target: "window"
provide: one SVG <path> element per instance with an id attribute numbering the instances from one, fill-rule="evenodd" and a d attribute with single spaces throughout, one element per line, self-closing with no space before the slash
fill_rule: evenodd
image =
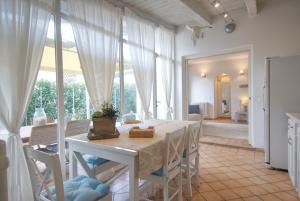
<path id="1" fill-rule="evenodd" d="M 163 88 L 162 79 L 163 79 L 162 74 L 162 65 L 160 65 L 160 61 L 158 57 L 156 60 L 157 63 L 156 68 L 156 75 L 157 93 L 157 99 L 156 103 L 157 109 L 157 118 L 160 119 L 166 119 L 167 107 L 165 95 Z"/>
<path id="2" fill-rule="evenodd" d="M 157 55 L 156 62 L 156 84 L 157 88 L 156 92 L 157 96 L 157 118 L 162 119 L 169 119 L 168 115 L 174 116 L 173 112 L 174 104 L 174 34 L 170 31 L 160 27 L 156 29 L 155 38 L 156 47 L 155 45 L 155 51 Z M 167 97 L 170 98 L 170 105 L 167 104 Z M 169 92 L 170 94 L 172 96 L 169 96 Z"/>
<path id="3" fill-rule="evenodd" d="M 128 44 L 124 43 L 123 45 L 124 53 L 124 108 L 124 114 L 132 112 L 137 113 L 139 110 L 137 103 L 138 101 L 138 91 L 137 91 L 135 79 L 133 70 L 131 62 L 130 52 Z"/>
<path id="4" fill-rule="evenodd" d="M 32 93 L 32 98 L 27 110 L 23 125 L 43 124 L 46 120 L 47 123 L 57 122 L 57 109 L 56 96 L 57 98 L 56 89 L 56 77 L 55 58 L 54 35 L 54 24 L 52 19 L 49 24 L 46 42 L 44 49 L 42 58 L 40 68 L 34 89 Z M 36 116 L 36 118 L 33 117 Z"/>
<path id="5" fill-rule="evenodd" d="M 126 42 L 128 38 L 126 30 L 126 24 L 123 20 L 123 40 L 124 38 L 123 46 L 123 50 L 124 70 L 124 114 L 131 113 L 129 112 L 137 113 L 141 114 L 141 108 L 137 89 L 133 70 L 131 62 L 130 47 L 128 43 Z"/>
<path id="6" fill-rule="evenodd" d="M 90 103 L 89 98 L 81 68 L 78 54 L 75 41 L 71 24 L 65 20 L 62 20 L 61 29 L 62 27 L 62 36 L 63 58 L 63 62 L 64 84 L 64 97 L 65 123 L 71 120 L 77 120 L 90 118 L 92 108 Z"/>
<path id="7" fill-rule="evenodd" d="M 112 96 L 111 101 L 114 106 L 119 110 L 120 110 L 120 89 L 121 91 L 120 84 L 120 72 L 119 65 L 117 62 L 116 66 L 117 65 L 115 74 L 113 83 Z"/>
<path id="8" fill-rule="evenodd" d="M 126 23 L 127 22 L 123 21 L 123 48 L 124 68 L 124 113 L 126 114 L 131 112 L 139 114 L 141 117 L 143 114 L 143 110 L 136 83 L 133 69 L 131 61 L 130 47 L 134 46 L 134 44 L 127 43 L 128 39 L 128 38 L 126 30 Z M 153 115 L 153 94 L 151 101 L 152 99 L 149 110 Z"/>
<path id="9" fill-rule="evenodd" d="M 65 122 L 72 120 L 83 119 L 90 118 L 93 110 L 86 87 L 80 64 L 79 58 L 71 24 L 67 21 L 63 19 L 61 24 L 62 32 L 64 87 L 64 96 Z M 32 125 L 34 113 L 38 112 L 43 109 L 46 114 L 48 122 L 57 122 L 56 83 L 55 51 L 54 36 L 54 23 L 52 19 L 49 25 L 46 44 L 44 50 L 40 69 L 35 87 L 32 96 L 32 100 L 29 105 L 24 121 L 24 125 Z M 121 82 L 119 61 L 115 64 L 117 66 L 113 83 L 112 97 L 111 103 L 125 114 L 132 112 L 142 115 L 143 113 L 141 103 L 136 85 L 135 78 L 131 62 L 130 45 L 127 41 L 128 37 L 126 31 L 126 23 L 123 22 L 123 53 L 123 58 L 124 64 L 123 68 L 124 82 L 124 89 L 121 88 Z M 156 60 L 156 90 L 152 92 L 152 99 L 150 107 L 150 110 L 153 115 L 155 109 L 157 110 L 157 118 L 166 119 L 166 114 L 169 109 L 166 103 L 165 93 L 163 89 L 163 83 L 161 58 L 160 51 L 156 48 L 155 52 L 158 56 Z M 174 99 L 172 92 L 171 108 L 174 107 L 173 99 Z M 121 98 L 121 90 L 123 90 L 124 97 Z M 174 58 L 170 58 L 174 65 Z M 153 103 L 157 103 L 155 108 Z M 124 108 L 120 107 L 124 104 Z M 120 103 L 123 99 L 123 104 Z M 156 96 L 153 96 L 154 92 Z"/>

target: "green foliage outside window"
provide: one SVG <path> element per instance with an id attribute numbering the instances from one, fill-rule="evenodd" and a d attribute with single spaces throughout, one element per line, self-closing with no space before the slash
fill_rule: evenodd
<path id="1" fill-rule="evenodd" d="M 24 125 L 30 125 L 32 124 L 32 120 L 35 110 L 35 108 L 39 108 L 42 106 L 44 109 L 47 116 L 53 119 L 57 119 L 56 95 L 56 86 L 54 82 L 52 82 L 45 80 L 40 80 L 38 81 L 37 81 L 34 89 L 32 95 L 32 99 L 28 107 L 26 115 L 24 121 Z"/>
<path id="2" fill-rule="evenodd" d="M 24 121 L 24 125 L 31 125 L 33 116 L 36 108 L 43 107 L 48 117 L 54 121 L 57 119 L 56 89 L 56 83 L 46 80 L 38 80 L 33 91 L 32 98 L 27 111 Z M 64 83 L 64 100 L 65 114 L 65 118 L 69 120 L 72 119 L 84 119 L 87 117 L 86 102 L 86 89 L 84 83 Z M 136 112 L 136 99 L 137 95 L 136 88 L 134 84 L 125 84 L 125 113 L 129 113 L 131 111 Z M 114 84 L 112 94 L 112 103 L 119 111 L 120 107 L 120 84 Z M 73 112 L 73 93 L 74 95 L 74 115 Z M 91 110 L 91 115 L 93 112 L 91 104 L 90 106 Z"/>
<path id="3" fill-rule="evenodd" d="M 125 102 L 125 108 L 124 113 L 130 113 L 131 111 L 135 113 L 137 112 L 136 110 L 137 90 L 135 84 L 131 84 L 127 83 L 129 84 L 125 84 L 124 90 Z"/>
<path id="4" fill-rule="evenodd" d="M 135 114 L 136 112 L 136 107 L 137 93 L 135 84 L 127 83 L 125 83 L 124 89 L 124 93 L 125 105 L 124 112 L 125 114 L 131 112 L 132 110 Z M 112 94 L 112 99 L 111 103 L 116 107 L 116 109 L 120 110 L 120 85 L 118 84 L 114 84 Z"/>

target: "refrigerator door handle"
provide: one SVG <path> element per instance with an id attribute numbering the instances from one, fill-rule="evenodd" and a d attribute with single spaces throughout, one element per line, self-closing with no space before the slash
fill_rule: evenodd
<path id="1" fill-rule="evenodd" d="M 267 110 L 265 108 L 265 91 L 266 87 L 264 84 L 262 94 L 262 102 L 263 106 L 262 107 L 263 111 Z"/>
<path id="2" fill-rule="evenodd" d="M 269 83 L 270 65 L 270 59 L 268 58 L 266 58 L 265 63 L 265 74 L 265 82 L 263 88 L 262 96 L 264 116 L 264 137 L 265 143 L 264 141 L 265 147 L 265 160 L 266 164 L 270 164 L 271 163 L 270 158 L 271 160 L 270 149 L 270 130 L 269 128 L 270 126 L 269 106 Z"/>

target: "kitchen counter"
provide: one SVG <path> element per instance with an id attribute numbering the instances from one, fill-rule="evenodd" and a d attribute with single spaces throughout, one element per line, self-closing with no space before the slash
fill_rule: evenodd
<path id="1" fill-rule="evenodd" d="M 297 123 L 299 123 L 300 125 L 300 113 L 286 113 L 287 116 Z"/>

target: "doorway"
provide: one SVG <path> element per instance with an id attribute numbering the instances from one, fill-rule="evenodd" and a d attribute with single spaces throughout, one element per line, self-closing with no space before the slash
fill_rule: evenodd
<path id="1" fill-rule="evenodd" d="M 203 134 L 207 136 L 219 137 L 238 140 L 242 140 L 244 145 L 248 147 L 252 143 L 251 131 L 247 123 L 251 122 L 249 117 L 250 99 L 250 91 L 249 87 L 251 72 L 250 51 L 246 50 L 233 52 L 203 57 L 199 56 L 199 57 L 194 56 L 185 60 L 185 71 L 186 75 L 185 86 L 188 93 L 185 102 L 187 109 L 187 119 L 192 116 L 188 110 L 198 104 L 201 105 L 205 104 L 207 110 L 202 116 L 204 119 L 204 123 Z M 223 141 L 228 143 L 227 140 Z"/>

